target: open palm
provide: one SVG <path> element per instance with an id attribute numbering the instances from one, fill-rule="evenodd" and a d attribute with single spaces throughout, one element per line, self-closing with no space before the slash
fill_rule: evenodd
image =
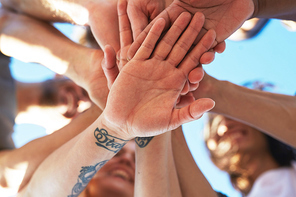
<path id="1" fill-rule="evenodd" d="M 187 80 L 188 73 L 197 66 L 201 55 L 210 48 L 215 38 L 215 31 L 210 31 L 206 34 L 195 48 L 188 54 L 187 53 L 203 25 L 204 19 L 203 15 L 199 13 L 194 16 L 190 22 L 191 16 L 189 13 L 183 13 L 175 22 L 165 36 L 160 41 L 159 39 L 166 22 L 162 19 L 157 20 L 148 34 L 147 37 L 135 55 L 121 70 L 116 79 L 108 76 L 106 72 L 107 79 L 115 79 L 111 82 L 112 86 L 108 98 L 107 105 L 104 114 L 105 118 L 116 128 L 121 131 L 129 138 L 140 136 L 146 136 L 157 135 L 177 127 L 182 124 L 199 118 L 204 112 L 209 110 L 213 107 L 214 103 L 211 99 L 200 99 L 183 108 L 179 109 L 175 108 L 176 102 Z M 119 13 L 126 8 L 126 5 L 119 9 Z M 120 18 L 119 23 L 123 22 Z M 109 69 L 118 69 L 113 67 Z"/>

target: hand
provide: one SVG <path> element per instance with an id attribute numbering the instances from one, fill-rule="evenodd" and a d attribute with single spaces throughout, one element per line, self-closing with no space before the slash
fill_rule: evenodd
<path id="1" fill-rule="evenodd" d="M 89 12 L 89 19 L 88 24 L 96 40 L 102 49 L 104 50 L 103 46 L 104 47 L 107 44 L 111 45 L 117 52 L 120 49 L 119 40 L 118 24 L 117 9 L 117 0 L 108 0 L 110 1 L 102 0 L 97 0 L 95 1 L 89 1 L 88 5 L 87 5 Z"/>
<path id="2" fill-rule="evenodd" d="M 164 18 L 166 21 L 166 30 L 174 22 L 181 13 L 185 11 L 194 14 L 197 12 L 202 12 L 205 16 L 205 22 L 200 34 L 196 38 L 195 45 L 203 35 L 210 29 L 214 29 L 217 35 L 216 40 L 212 47 L 215 52 L 222 52 L 225 48 L 225 44 L 224 40 L 237 30 L 243 23 L 247 19 L 253 14 L 254 10 L 254 4 L 252 0 L 214 0 L 216 1 L 206 0 L 201 1 L 199 0 L 174 0 L 172 4 L 170 5 L 162 12 L 148 25 L 138 37 L 136 41 L 132 46 L 129 52 L 129 58 L 133 57 L 133 56 L 139 47 L 140 43 L 142 43 L 151 27 L 155 23 L 156 19 L 160 18 Z"/>
<path id="3" fill-rule="evenodd" d="M 105 107 L 109 90 L 107 86 L 107 81 L 101 66 L 101 61 L 103 58 L 103 52 L 100 50 L 94 50 L 94 51 L 91 55 L 90 59 L 90 63 L 89 65 L 85 65 L 80 67 L 81 69 L 79 75 L 81 83 L 80 85 L 85 88 L 85 89 L 88 93 L 91 100 L 98 106 L 102 109 L 106 108 Z"/>
<path id="4" fill-rule="evenodd" d="M 102 116 L 105 121 L 105 125 L 117 132 L 124 139 L 130 139 L 138 136 L 143 137 L 157 135 L 173 129 L 184 123 L 200 118 L 202 114 L 209 110 L 214 106 L 214 102 L 210 99 L 200 99 L 181 109 L 176 109 L 175 104 L 187 80 L 189 72 L 199 64 L 199 60 L 202 54 L 210 48 L 214 41 L 215 37 L 215 32 L 210 30 L 192 50 L 189 54 L 187 53 L 203 25 L 204 19 L 203 15 L 199 13 L 195 14 L 190 23 L 191 16 L 187 13 L 183 13 L 178 18 L 167 33 L 157 44 L 165 25 L 164 19 L 158 19 L 152 27 L 145 40 L 135 55 L 122 69 L 119 74 L 117 66 L 105 64 L 103 69 L 108 80 L 114 79 L 114 81 L 110 81 L 111 89 L 108 98 L 107 104 Z M 120 0 L 118 9 L 119 17 L 119 23 L 126 22 L 126 2 Z M 107 46 L 105 49 L 105 58 L 107 59 L 107 52 L 111 56 L 115 54 L 111 47 Z"/>
<path id="5" fill-rule="evenodd" d="M 151 21 L 160 13 L 164 10 L 165 6 L 165 0 L 128 0 L 127 8 L 127 12 L 129 19 L 131 23 L 131 27 L 133 34 L 133 39 L 135 39 L 145 28 L 148 24 Z"/>

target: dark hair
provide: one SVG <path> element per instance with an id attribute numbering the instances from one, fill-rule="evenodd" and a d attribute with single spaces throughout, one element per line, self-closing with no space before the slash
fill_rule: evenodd
<path id="1" fill-rule="evenodd" d="M 270 152 L 272 156 L 280 166 L 284 167 L 285 166 L 291 166 L 291 162 L 296 159 L 295 149 L 288 145 L 282 142 L 281 142 L 274 138 L 270 136 L 265 134 L 267 139 Z"/>

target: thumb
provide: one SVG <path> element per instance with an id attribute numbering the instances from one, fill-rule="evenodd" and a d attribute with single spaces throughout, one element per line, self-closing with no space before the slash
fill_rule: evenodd
<path id="1" fill-rule="evenodd" d="M 187 123 L 198 119 L 201 118 L 204 113 L 210 110 L 214 107 L 215 103 L 212 99 L 206 98 L 202 98 L 200 99 L 199 99 L 187 106 L 180 109 L 173 109 L 172 115 L 171 117 L 171 121 L 168 129 L 171 130 L 172 130 L 185 123 Z"/>

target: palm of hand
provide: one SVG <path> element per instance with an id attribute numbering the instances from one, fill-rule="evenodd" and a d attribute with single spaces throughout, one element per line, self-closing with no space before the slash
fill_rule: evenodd
<path id="1" fill-rule="evenodd" d="M 252 0 L 218 0 L 212 1 L 208 0 L 204 1 L 182 0 L 174 0 L 174 2 L 166 9 L 167 13 L 162 13 L 169 15 L 171 21 L 174 21 L 181 12 L 188 11 L 193 14 L 197 12 L 202 12 L 205 16 L 205 22 L 204 26 L 205 30 L 214 29 L 217 35 L 216 39 L 218 43 L 222 42 L 238 29 L 243 23 L 247 19 L 253 14 L 254 9 L 254 5 Z"/>
<path id="2" fill-rule="evenodd" d="M 144 136 L 148 133 L 151 135 L 156 135 L 164 132 L 176 126 L 170 124 L 172 117 L 172 110 L 181 91 L 186 80 L 186 76 L 183 72 L 167 62 L 163 62 L 152 59 L 153 60 L 141 61 L 133 60 L 126 65 L 121 71 L 117 79 L 110 90 L 110 95 L 113 95 L 108 100 L 108 104 L 111 108 L 108 109 L 112 111 L 112 122 L 116 122 L 119 129 L 122 125 L 126 125 L 127 128 L 121 128 L 134 136 Z M 139 134 L 139 131 L 146 131 L 143 133 Z M 122 120 L 126 120 L 123 123 Z"/>
<path id="3" fill-rule="evenodd" d="M 177 128 L 181 124 L 199 118 L 206 111 L 212 108 L 214 104 L 210 99 L 195 101 L 189 105 L 180 109 L 176 109 L 175 105 L 180 94 L 187 80 L 188 73 L 199 64 L 199 60 L 202 54 L 209 50 L 215 38 L 215 31 L 209 31 L 193 49 L 189 54 L 188 52 L 195 38 L 199 33 L 204 21 L 203 15 L 197 13 L 192 19 L 190 13 L 183 13 L 178 18 L 167 33 L 159 40 L 165 25 L 164 19 L 159 19 L 154 23 L 145 40 L 141 43 L 139 48 L 131 61 L 124 65 L 119 74 L 118 67 L 114 65 L 114 60 L 106 61 L 106 65 L 102 64 L 106 76 L 111 88 L 108 98 L 107 104 L 102 116 L 107 128 L 120 132 L 120 135 L 125 139 L 130 139 L 134 137 L 141 137 L 161 134 L 171 129 Z M 123 56 L 132 42 L 132 34 L 126 12 L 126 2 L 120 1 L 118 8 L 119 16 L 119 21 L 121 45 L 122 49 L 120 56 L 122 60 L 127 58 Z M 106 59 L 116 53 L 106 46 L 105 51 L 105 55 Z"/>

